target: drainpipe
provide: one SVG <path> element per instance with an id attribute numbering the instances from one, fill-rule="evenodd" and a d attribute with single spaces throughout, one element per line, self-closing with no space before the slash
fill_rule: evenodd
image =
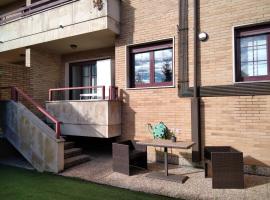
<path id="1" fill-rule="evenodd" d="M 194 29 L 194 64 L 194 88 L 192 89 L 189 87 L 188 72 L 188 15 L 189 17 L 188 10 L 188 0 L 180 0 L 179 7 L 179 25 L 178 29 L 179 37 L 179 74 L 180 78 L 179 85 L 180 86 L 179 93 L 179 97 L 192 96 L 191 103 L 191 123 L 192 141 L 196 143 L 192 149 L 192 162 L 201 162 L 201 143 L 200 120 L 200 99 L 198 89 L 198 68 L 199 64 L 198 59 L 199 49 L 198 51 L 199 46 L 198 35 L 199 30 L 198 29 L 199 25 L 198 20 L 199 16 L 198 7 L 198 0 L 194 0 L 194 25 L 193 23 Z"/>
<path id="2" fill-rule="evenodd" d="M 194 0 L 194 25 L 193 23 L 194 29 L 194 75 L 193 84 L 194 86 L 193 97 L 191 101 L 191 116 L 192 136 L 192 141 L 196 143 L 195 144 L 192 149 L 192 161 L 195 162 L 200 162 L 201 160 L 201 140 L 200 119 L 200 98 L 198 92 L 198 80 L 199 64 L 198 60 L 199 50 L 199 43 L 198 39 L 199 27 L 199 0 Z"/>

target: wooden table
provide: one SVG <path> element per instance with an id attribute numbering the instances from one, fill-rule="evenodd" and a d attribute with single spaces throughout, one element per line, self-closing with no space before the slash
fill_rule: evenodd
<path id="1" fill-rule="evenodd" d="M 153 139 L 151 140 L 139 141 L 135 142 L 140 145 L 150 146 L 155 147 L 160 147 L 164 148 L 164 163 L 165 175 L 160 173 L 159 172 L 150 174 L 148 177 L 168 180 L 176 182 L 180 182 L 183 183 L 189 178 L 186 176 L 169 174 L 168 171 L 168 148 L 187 149 L 191 148 L 195 143 L 193 142 L 187 142 L 182 141 L 172 142 L 171 140 Z"/>

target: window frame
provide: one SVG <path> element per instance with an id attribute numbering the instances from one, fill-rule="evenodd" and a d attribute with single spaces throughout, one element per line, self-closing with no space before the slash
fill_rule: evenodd
<path id="1" fill-rule="evenodd" d="M 72 75 L 72 68 L 74 67 L 79 68 L 81 77 L 80 78 L 80 84 L 82 87 L 83 83 L 83 77 L 89 77 L 89 86 L 92 85 L 92 67 L 90 67 L 89 76 L 84 76 L 83 73 L 83 67 L 86 65 L 96 65 L 98 60 L 86 60 L 88 61 L 73 62 L 69 63 L 69 80 L 68 87 L 73 87 L 72 84 L 73 80 Z M 70 91 L 69 96 L 70 99 L 72 99 L 73 91 Z M 90 89 L 89 90 L 90 94 L 93 90 L 95 91 L 95 89 Z M 81 93 L 84 93 L 84 89 L 80 90 Z M 97 77 L 97 73 L 95 76 Z"/>
<path id="2" fill-rule="evenodd" d="M 235 81 L 238 82 L 251 82 L 266 81 L 270 81 L 270 24 L 262 24 L 258 25 L 255 25 L 237 28 L 234 29 L 235 37 L 234 36 L 235 44 L 235 65 L 234 69 L 235 71 Z M 258 36 L 260 35 L 266 35 L 267 37 L 267 42 L 266 46 L 267 50 L 267 69 L 268 75 L 258 76 L 252 76 L 242 77 L 241 72 L 241 49 L 240 42 L 241 38 L 249 37 L 254 36 Z"/>
<path id="3" fill-rule="evenodd" d="M 174 85 L 174 42 L 173 37 L 169 39 L 161 40 L 157 41 L 140 44 L 131 45 L 127 46 L 128 54 L 127 52 L 128 60 L 128 74 L 127 72 L 128 80 L 128 87 L 129 89 L 150 88 L 169 87 L 173 87 Z M 156 83 L 155 80 L 155 51 L 161 50 L 165 50 L 167 49 L 172 49 L 172 80 L 169 82 L 164 82 Z M 134 54 L 139 53 L 147 53 L 145 52 L 149 52 L 150 56 L 150 63 L 149 70 L 150 82 L 148 83 L 143 83 L 139 84 L 135 82 L 135 76 L 134 78 L 135 71 L 134 62 L 135 64 L 134 55 Z"/>

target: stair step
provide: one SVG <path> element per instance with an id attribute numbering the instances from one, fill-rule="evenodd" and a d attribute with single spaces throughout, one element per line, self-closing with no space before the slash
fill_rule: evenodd
<path id="1" fill-rule="evenodd" d="M 70 148 L 72 149 L 68 149 L 64 151 L 64 157 L 65 159 L 76 156 L 80 155 L 82 153 L 82 149 L 80 148 Z"/>
<path id="2" fill-rule="evenodd" d="M 75 156 L 70 158 L 65 159 L 64 166 L 65 169 L 81 164 L 86 162 L 90 161 L 90 157 L 87 155 L 77 155 L 79 156 Z"/>
<path id="3" fill-rule="evenodd" d="M 73 142 L 65 142 L 64 147 L 65 150 L 73 148 L 75 145 L 75 143 Z"/>

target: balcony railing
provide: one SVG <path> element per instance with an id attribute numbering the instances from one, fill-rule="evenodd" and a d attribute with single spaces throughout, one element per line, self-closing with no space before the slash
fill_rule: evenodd
<path id="1" fill-rule="evenodd" d="M 53 97 L 53 92 L 66 91 L 73 91 L 80 90 L 78 91 L 87 90 L 94 90 L 101 89 L 101 99 L 104 100 L 106 99 L 105 95 L 105 91 L 106 87 L 104 86 L 86 86 L 82 87 L 75 87 L 59 88 L 49 89 L 49 101 L 53 101 L 56 99 L 54 98 Z M 113 86 L 109 86 L 109 93 L 108 100 L 118 100 L 118 87 Z M 97 95 L 97 93 L 91 93 L 88 95 L 93 94 Z"/>
<path id="2" fill-rule="evenodd" d="M 66 4 L 64 3 L 79 1 L 77 0 L 41 0 L 28 6 L 25 6 L 16 10 L 0 15 L 0 25 L 4 24 L 11 21 L 25 17 L 38 12 L 57 6 L 61 4 Z"/>

